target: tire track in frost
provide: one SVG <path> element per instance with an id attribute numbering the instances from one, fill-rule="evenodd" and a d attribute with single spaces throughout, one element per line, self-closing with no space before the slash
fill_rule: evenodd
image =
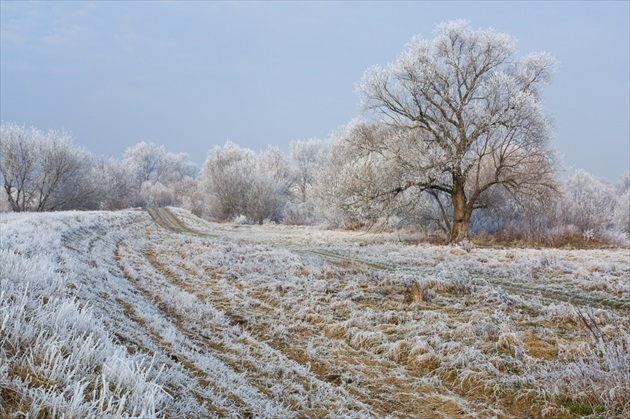
<path id="1" fill-rule="evenodd" d="M 216 235 L 198 231 L 189 227 L 184 225 L 171 211 L 166 208 L 145 208 L 146 211 L 157 224 L 166 229 L 174 233 L 182 234 L 183 233 L 201 237 L 217 237 Z"/>
<path id="2" fill-rule="evenodd" d="M 512 280 L 492 277 L 485 275 L 479 276 L 493 286 L 503 288 L 516 295 L 544 300 L 550 303 L 568 303 L 582 308 L 589 307 L 609 310 L 625 316 L 630 308 L 630 298 L 600 297 L 574 293 L 562 290 L 552 286 L 543 286 L 539 287 Z M 316 249 L 296 249 L 296 253 L 309 254 L 337 265 L 347 265 L 389 271 L 398 271 L 422 274 L 431 273 L 431 268 L 425 267 L 420 268 L 408 266 L 399 269 L 388 263 L 376 262 L 368 259 L 343 255 L 326 250 Z"/>
<path id="3" fill-rule="evenodd" d="M 564 302 L 575 306 L 584 308 L 589 307 L 608 310 L 615 312 L 621 315 L 627 315 L 630 308 L 630 299 L 622 298 L 613 299 L 609 298 L 592 296 L 586 296 L 582 294 L 573 293 L 554 287 L 544 286 L 538 287 L 504 279 L 483 276 L 482 278 L 495 286 L 498 286 L 518 295 L 539 298 L 548 302 Z"/>
<path id="4" fill-rule="evenodd" d="M 222 310 L 233 323 L 248 331 L 253 338 L 247 351 L 239 354 L 244 348 L 230 348 L 223 346 L 221 350 L 232 355 L 232 361 L 253 356 L 263 363 L 279 363 L 276 359 L 265 354 L 270 350 L 276 351 L 310 371 L 311 375 L 299 375 L 284 379 L 286 390 L 292 387 L 287 380 L 295 381 L 309 392 L 309 398 L 322 392 L 332 383 L 344 389 L 353 397 L 339 400 L 332 399 L 333 394 L 328 393 L 329 402 L 334 405 L 357 404 L 352 410 L 369 408 L 378 417 L 393 417 L 406 418 L 421 414 L 425 418 L 453 416 L 460 408 L 442 393 L 449 392 L 442 386 L 442 391 L 419 384 L 417 378 L 407 372 L 394 362 L 384 358 L 368 348 L 355 348 L 348 345 L 347 338 L 333 336 L 325 331 L 325 325 L 316 320 L 302 322 L 296 314 L 285 308 L 274 297 L 255 287 L 241 289 L 234 278 L 222 273 L 218 276 L 215 268 L 208 266 L 177 266 L 182 272 L 173 272 L 173 261 L 152 250 L 153 265 L 162 272 L 169 263 L 168 272 L 164 272 L 167 277 L 185 277 L 186 282 L 175 279 L 175 285 Z M 305 352 L 306 342 L 316 342 L 320 351 L 336 354 L 331 357 L 312 357 Z M 316 403 L 311 409 L 295 409 L 301 417 L 321 417 L 324 412 Z M 246 372 L 251 379 L 264 382 L 270 378 L 260 374 L 255 366 L 250 364 Z M 275 335 L 278 319 L 284 319 L 280 326 L 292 325 L 291 333 L 281 338 Z M 396 397 L 412 394 L 405 403 L 397 402 Z M 292 393 L 300 390 L 288 390 L 287 399 L 291 398 Z M 227 363 L 231 359 L 217 355 Z M 157 261 L 161 255 L 169 260 Z M 392 369 L 399 370 L 392 376 Z M 349 376 L 347 383 L 342 376 Z M 312 304 L 324 303 L 317 300 Z M 270 386 L 274 383 L 272 376 Z"/>
<path id="5" fill-rule="evenodd" d="M 134 273 L 120 266 L 129 281 L 147 301 L 152 301 L 154 306 L 161 314 L 169 325 L 182 335 L 178 337 L 167 331 L 161 333 L 166 333 L 171 341 L 167 340 L 156 330 L 145 331 L 171 361 L 181 365 L 188 371 L 188 377 L 196 382 L 195 388 L 185 388 L 194 394 L 196 398 L 204 401 L 204 405 L 220 417 L 235 416 L 221 409 L 237 410 L 239 417 L 252 417 L 256 415 L 267 415 L 266 408 L 272 407 L 273 401 L 267 398 L 263 391 L 257 392 L 254 385 L 236 369 L 221 360 L 217 351 L 217 341 L 197 330 L 198 326 L 194 321 L 182 315 L 169 299 L 170 295 L 165 296 L 162 281 L 171 282 L 168 277 L 157 270 L 148 278 L 138 272 L 146 272 L 138 263 L 145 260 L 151 267 L 150 261 L 139 251 L 137 256 L 143 256 L 133 261 L 129 260 L 129 252 L 134 252 L 129 248 L 125 257 L 117 255 L 118 259 L 127 259 L 127 263 L 134 265 Z M 141 329 L 146 329 L 145 318 L 132 309 L 132 320 L 136 322 Z M 212 366 L 211 370 L 199 364 Z M 122 246 L 129 247 L 123 242 Z"/>
<path id="6" fill-rule="evenodd" d="M 206 369 L 197 367 L 197 357 L 212 362 L 212 355 L 203 350 L 207 345 L 197 339 L 198 335 L 181 326 L 182 318 L 164 302 L 164 296 L 159 293 L 162 283 L 158 276 L 145 271 L 137 264 L 144 260 L 141 246 L 133 245 L 133 236 L 123 240 L 114 233 L 114 243 L 104 238 L 112 232 L 107 228 L 98 225 L 95 229 L 81 227 L 63 236 L 65 247 L 82 255 L 90 255 L 89 265 L 96 271 L 105 268 L 119 280 L 111 282 L 104 276 L 103 281 L 114 287 L 90 287 L 90 292 L 108 299 L 107 320 L 113 337 L 131 353 L 141 352 L 149 356 L 153 353 L 159 354 L 160 361 L 168 365 L 180 365 L 186 372 L 186 379 L 166 383 L 165 390 L 172 396 L 184 394 L 202 402 L 204 410 L 199 410 L 198 414 L 220 417 L 235 417 L 234 411 L 240 412 L 238 416 L 248 417 L 252 412 L 261 413 L 259 407 L 270 403 L 263 397 L 260 402 L 252 402 L 256 398 L 255 394 L 250 394 L 242 400 L 233 389 L 244 385 L 246 380 L 236 381 L 226 378 L 227 386 L 222 388 L 218 380 L 212 380 L 213 375 L 236 376 L 231 369 L 226 371 L 225 366 L 216 366 L 210 374 Z M 163 328 L 176 330 L 182 334 L 178 337 L 171 335 L 165 339 Z M 154 318 L 156 311 L 160 314 L 162 325 L 156 328 Z M 113 265 L 103 264 L 103 260 L 111 260 L 105 254 L 110 254 Z M 182 352 L 199 354 L 194 359 Z M 129 228 L 122 226 L 123 231 Z M 124 278 L 124 283 L 118 282 Z M 96 255 L 100 255 L 97 262 Z"/>
<path id="7" fill-rule="evenodd" d="M 182 228 L 182 226 L 177 223 L 174 223 L 171 218 L 164 214 L 167 210 L 160 208 L 147 208 L 145 209 L 156 223 L 162 227 L 172 232 L 177 233 L 192 233 L 186 229 Z"/>
<path id="8" fill-rule="evenodd" d="M 630 309 L 630 298 L 588 296 L 588 295 L 574 293 L 549 286 L 539 287 L 507 279 L 490 277 L 486 275 L 480 276 L 494 287 L 501 287 L 521 297 L 541 299 L 550 303 L 567 303 L 582 308 L 588 307 L 609 310 L 625 317 Z M 375 261 L 359 257 L 343 255 L 329 250 L 302 248 L 285 243 L 283 247 L 299 254 L 309 254 L 333 264 L 354 266 L 389 271 L 398 271 L 425 274 L 432 270 L 426 267 L 416 267 L 410 266 L 398 267 L 386 262 Z M 183 232 L 203 236 L 206 234 L 185 227 L 180 221 L 175 221 L 173 229 L 167 225 L 164 227 L 174 232 Z M 171 220 L 178 220 L 167 208 L 159 208 L 159 214 L 164 213 L 163 217 Z"/>
<path id="9" fill-rule="evenodd" d="M 226 290 L 225 283 L 207 279 L 213 275 L 206 267 L 197 271 L 198 266 L 185 266 L 180 263 L 185 259 L 181 253 L 190 252 L 190 249 L 178 249 L 177 253 L 167 253 L 148 247 L 145 252 L 145 258 L 161 276 L 205 305 L 215 307 L 229 319 L 232 325 L 249 332 L 233 338 L 220 330 L 204 331 L 203 325 L 198 325 L 192 320 L 168 310 L 169 315 L 177 319 L 178 328 L 192 341 L 205 348 L 227 365 L 246 378 L 252 386 L 256 387 L 272 401 L 280 403 L 300 417 L 321 417 L 337 410 L 344 411 L 346 416 L 352 412 L 362 412 L 363 417 L 372 417 L 370 404 L 344 394 L 345 390 L 341 390 L 324 381 L 318 380 L 309 368 L 296 360 L 280 348 L 273 345 L 274 335 L 265 334 L 266 327 L 247 322 L 239 313 L 244 313 L 248 309 L 239 304 L 242 300 L 254 307 L 255 312 L 263 312 L 273 318 L 278 315 L 269 304 L 264 301 L 241 294 L 239 288 L 231 284 Z M 232 291 L 240 294 L 238 298 L 229 298 L 224 295 Z M 282 385 L 282 391 L 278 394 L 278 385 Z M 273 375 L 269 375 L 271 371 L 278 371 Z"/>
<path id="10" fill-rule="evenodd" d="M 248 309 L 269 314 L 269 318 L 275 318 L 279 313 L 274 313 L 268 304 L 249 295 L 238 294 L 238 298 L 228 298 L 223 295 L 229 291 L 234 291 L 233 286 L 226 290 L 225 283 L 210 284 L 216 280 L 209 281 L 200 278 L 201 274 L 190 275 L 189 269 L 185 281 L 172 277 L 173 285 L 209 304 L 224 314 L 231 324 L 246 333 L 234 339 L 217 339 L 210 336 L 208 332 L 196 333 L 196 337 L 190 336 L 194 340 L 213 350 L 214 355 L 239 373 L 247 377 L 250 383 L 272 399 L 282 399 L 283 404 L 300 417 L 320 417 L 330 411 L 322 408 L 321 401 L 325 399 L 328 404 L 339 406 L 348 405 L 351 410 L 362 411 L 366 416 L 370 410 L 367 405 L 363 405 L 357 400 L 343 396 L 331 386 L 315 378 L 307 368 L 302 372 L 289 362 L 292 361 L 301 367 L 306 366 L 274 344 L 275 337 L 268 333 L 273 327 L 269 325 L 261 318 L 256 318 L 256 323 L 243 317 L 246 310 L 236 302 L 247 299 Z M 150 262 L 158 270 L 170 277 L 179 276 L 171 271 L 165 272 L 163 263 L 156 260 L 154 256 Z M 269 389 L 276 387 L 278 379 L 282 379 L 282 394 L 269 393 Z M 306 392 L 309 402 L 304 404 L 300 400 Z M 278 376 L 269 376 L 269 369 L 278 371 Z M 319 403 L 310 400 L 319 396 Z M 212 335 L 216 336 L 218 330 L 213 330 Z M 181 319 L 180 323 L 184 323 L 187 319 Z"/>
<path id="11" fill-rule="evenodd" d="M 522 282 L 483 275 L 479 276 L 493 286 L 503 288 L 514 294 L 526 297 L 542 299 L 550 303 L 568 303 L 582 308 L 589 307 L 609 310 L 625 316 L 630 308 L 630 298 L 624 298 L 588 296 L 562 290 L 552 286 L 542 286 L 528 285 Z M 390 264 L 381 262 L 375 262 L 367 259 L 342 255 L 328 251 L 317 249 L 302 249 L 297 252 L 317 256 L 334 264 L 340 264 L 353 265 L 389 271 L 398 271 L 423 274 L 431 273 L 431 268 L 425 267 L 413 267 L 409 266 L 397 268 Z"/>

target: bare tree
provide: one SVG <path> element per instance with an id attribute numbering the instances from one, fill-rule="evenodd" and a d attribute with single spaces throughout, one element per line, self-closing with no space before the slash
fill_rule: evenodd
<path id="1" fill-rule="evenodd" d="M 313 185 L 317 174 L 321 167 L 321 156 L 322 152 L 325 147 L 325 142 L 321 140 L 313 138 L 314 139 L 296 141 L 290 142 L 290 154 L 292 162 L 295 168 L 295 184 L 299 201 L 303 203 L 307 202 L 309 192 Z"/>
<path id="2" fill-rule="evenodd" d="M 262 224 L 265 219 L 280 221 L 288 198 L 290 179 L 288 162 L 279 150 L 272 148 L 259 155 L 250 149 L 242 148 L 233 143 L 229 142 L 222 147 L 216 147 L 209 153 L 202 172 L 201 182 L 210 214 L 220 220 L 230 220 L 242 215 L 257 223 Z"/>
<path id="3" fill-rule="evenodd" d="M 495 187 L 504 187 L 515 196 L 542 187 L 553 187 L 552 152 L 549 147 L 551 122 L 543 111 L 540 96 L 540 88 L 551 80 L 555 65 L 554 59 L 546 53 L 532 54 L 518 60 L 513 57 L 515 42 L 511 37 L 488 30 L 472 30 L 466 21 L 452 21 L 437 26 L 437 37 L 431 40 L 413 39 L 406 50 L 394 63 L 384 67 L 375 66 L 367 70 L 359 86 L 364 98 L 363 106 L 394 128 L 387 136 L 355 136 L 356 147 L 388 161 L 388 166 L 399 168 L 396 181 L 375 193 L 377 198 L 394 197 L 412 188 L 430 193 L 441 208 L 451 241 L 458 242 L 467 236 L 469 220 L 474 210 L 482 206 L 484 193 Z"/>
<path id="4" fill-rule="evenodd" d="M 7 198 L 13 211 L 48 211 L 70 209 L 91 209 L 94 205 L 95 191 L 89 177 L 91 154 L 72 145 L 72 137 L 66 132 L 51 131 L 44 133 L 34 128 L 29 128 L 3 123 L 1 128 L 0 169 Z"/>
<path id="5" fill-rule="evenodd" d="M 290 143 L 290 156 L 292 171 L 291 200 L 285 210 L 285 215 L 284 222 L 292 224 L 311 224 L 317 222 L 318 218 L 317 210 L 315 189 L 318 176 L 323 169 L 328 156 L 329 147 L 330 141 L 326 141 L 313 138 L 311 139 L 294 141 Z"/>
<path id="6" fill-rule="evenodd" d="M 93 163 L 92 174 L 92 181 L 98 188 L 98 208 L 105 210 L 115 210 L 137 206 L 141 205 L 140 191 L 137 186 L 134 180 L 134 175 L 131 170 L 120 161 L 111 159 L 98 159 Z"/>
<path id="7" fill-rule="evenodd" d="M 123 159 L 123 165 L 131 178 L 138 198 L 137 205 L 155 206 L 180 205 L 186 197 L 180 193 L 185 192 L 179 185 L 188 184 L 190 179 L 195 178 L 199 171 L 197 165 L 191 161 L 186 153 L 175 154 L 167 151 L 164 146 L 158 146 L 153 143 L 141 142 L 126 150 Z"/>
<path id="8" fill-rule="evenodd" d="M 28 130 L 23 127 L 13 124 L 3 123 L 0 127 L 0 173 L 2 174 L 3 184 L 7 199 L 12 210 L 16 212 L 30 210 L 36 191 L 34 184 L 37 176 L 35 142 L 34 137 L 39 134 L 32 128 Z"/>
<path id="9" fill-rule="evenodd" d="M 613 185 L 583 170 L 577 170 L 571 177 L 564 182 L 562 190 L 563 198 L 561 206 L 562 218 L 566 226 L 575 226 L 580 234 L 601 238 L 602 234 L 608 230 L 612 230 L 615 223 L 615 213 L 618 202 L 618 197 Z"/>

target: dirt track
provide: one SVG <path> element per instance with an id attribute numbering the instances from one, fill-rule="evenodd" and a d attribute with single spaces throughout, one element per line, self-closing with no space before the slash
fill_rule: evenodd
<path id="1" fill-rule="evenodd" d="M 630 295 L 613 298 L 607 298 L 603 296 L 592 296 L 574 293 L 570 290 L 562 289 L 558 287 L 551 287 L 547 284 L 543 286 L 494 277 L 483 276 L 484 279 L 494 286 L 504 289 L 510 293 L 527 298 L 539 298 L 548 302 L 569 303 L 579 308 L 589 307 L 612 310 L 622 314 L 630 311 Z M 407 267 L 401 268 L 387 262 L 369 260 L 361 257 L 344 255 L 327 249 L 303 247 L 290 244 L 285 241 L 283 247 L 300 254 L 306 254 L 314 256 L 333 264 L 339 264 L 352 265 L 358 267 L 389 271 L 404 270 L 421 273 L 426 272 L 426 268 L 414 267 Z M 193 229 L 186 226 L 170 211 L 166 208 L 148 208 L 147 210 L 157 224 L 175 233 L 185 233 L 200 236 L 216 237 L 218 235 Z M 239 234 L 239 239 L 248 239 Z"/>

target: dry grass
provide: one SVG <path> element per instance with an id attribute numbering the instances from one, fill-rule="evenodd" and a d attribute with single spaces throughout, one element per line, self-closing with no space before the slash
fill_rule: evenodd
<path id="1" fill-rule="evenodd" d="M 154 210 L 152 217 L 140 212 L 85 214 L 80 227 L 73 225 L 73 214 L 59 214 L 52 221 L 34 220 L 52 231 L 46 244 L 27 223 L 11 226 L 24 237 L 24 243 L 3 243 L 2 259 L 9 267 L 19 263 L 33 265 L 32 274 L 19 277 L 20 267 L 7 271 L 13 282 L 2 281 L 4 296 L 0 298 L 3 360 L 9 369 L 0 369 L 1 416 L 49 414 L 62 411 L 98 415 L 98 396 L 106 393 L 98 381 L 100 372 L 111 370 L 110 403 L 99 407 L 111 413 L 118 409 L 128 416 L 139 416 L 122 398 L 135 393 L 156 403 L 145 409 L 149 416 L 205 417 L 577 417 L 587 414 L 622 418 L 628 411 L 628 313 L 625 309 L 630 263 L 624 250 L 461 249 L 447 246 L 405 245 L 386 235 L 374 236 L 356 231 L 330 232 L 307 227 L 251 226 L 244 228 L 206 223 L 183 211 Z M 61 303 L 76 302 L 64 333 L 93 333 L 103 344 L 91 356 L 88 369 L 72 378 L 86 384 L 82 397 L 70 398 L 65 374 L 42 374 L 63 360 L 46 355 L 46 342 L 26 332 L 46 309 L 56 317 Z M 2 317 L 23 304 L 31 310 L 18 327 Z M 50 268 L 62 280 L 37 283 L 38 275 Z M 135 383 L 125 371 L 145 373 L 146 381 Z M 37 253 L 44 263 L 40 268 L 23 258 Z M 116 354 L 116 363 L 97 354 Z M 64 352 L 69 356 L 78 351 L 70 345 Z"/>

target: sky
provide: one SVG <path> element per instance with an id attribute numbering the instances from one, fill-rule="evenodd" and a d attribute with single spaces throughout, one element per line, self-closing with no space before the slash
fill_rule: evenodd
<path id="1" fill-rule="evenodd" d="M 630 1 L 598 1 L 382 2 L 315 2 L 161 2 L 155 1 L 117 2 L 32 2 L 0 1 L 1 36 L 0 51 L 0 116 L 2 121 L 40 128 L 71 131 L 76 144 L 104 157 L 120 159 L 126 149 L 141 141 L 164 145 L 169 152 L 185 152 L 201 166 L 209 150 L 228 141 L 259 151 L 275 145 L 286 151 L 291 140 L 326 138 L 362 113 L 357 85 L 368 66 L 392 63 L 414 36 L 431 39 L 439 22 L 466 18 L 474 28 L 492 28 L 517 39 L 517 56 L 545 50 L 559 61 L 558 73 L 543 93 L 544 109 L 554 119 L 555 133 L 552 143 L 563 160 L 564 176 L 578 168 L 615 182 L 630 166 L 630 100 L 629 41 Z"/>

